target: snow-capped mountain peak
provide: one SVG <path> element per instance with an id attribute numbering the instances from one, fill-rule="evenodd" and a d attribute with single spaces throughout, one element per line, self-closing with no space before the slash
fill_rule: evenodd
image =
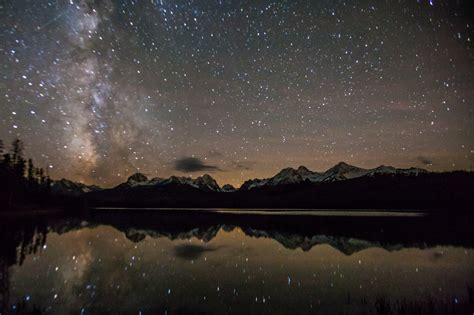
<path id="1" fill-rule="evenodd" d="M 92 185 L 88 185 L 81 183 L 71 181 L 71 180 L 64 179 L 52 181 L 51 186 L 52 193 L 66 195 L 71 195 L 76 196 L 85 193 L 102 190 L 99 186 Z"/>
<path id="2" fill-rule="evenodd" d="M 329 182 L 352 179 L 366 176 L 387 175 L 403 175 L 414 176 L 428 172 L 425 170 L 416 168 L 404 169 L 399 169 L 389 166 L 383 166 L 383 165 L 373 169 L 366 169 L 351 165 L 344 162 L 340 162 L 326 171 L 321 173 L 311 171 L 304 166 L 297 167 L 299 169 L 287 168 L 283 169 L 273 177 L 264 179 L 255 179 L 246 181 L 241 187 L 240 190 L 250 190 L 257 187 L 300 183 L 306 181 L 314 183 Z"/>
<path id="3" fill-rule="evenodd" d="M 141 173 L 135 173 L 128 178 L 126 183 L 130 186 L 135 186 L 144 185 L 148 184 L 148 177 Z"/>
<path id="4" fill-rule="evenodd" d="M 235 187 L 229 184 L 226 184 L 222 186 L 221 191 L 224 192 L 233 192 L 237 190 Z"/>
<path id="5" fill-rule="evenodd" d="M 321 181 L 325 182 L 332 181 L 349 179 L 364 176 L 369 172 L 369 170 L 350 165 L 344 162 L 340 162 L 325 172 L 323 177 Z"/>
<path id="6" fill-rule="evenodd" d="M 220 191 L 220 188 L 216 181 L 208 174 L 198 177 L 194 179 L 190 177 L 184 177 L 172 176 L 168 178 L 164 178 L 156 177 L 149 180 L 144 174 L 140 173 L 136 173 L 128 178 L 126 182 L 116 187 L 119 188 L 130 188 L 139 187 L 165 186 L 173 184 L 176 185 L 186 185 L 203 190 L 214 191 Z"/>
<path id="7" fill-rule="evenodd" d="M 197 178 L 193 181 L 199 188 L 204 189 L 208 189 L 212 191 L 220 191 L 220 188 L 214 178 L 207 174 L 204 174 L 204 175 Z"/>
<path id="8" fill-rule="evenodd" d="M 282 170 L 278 173 L 278 174 L 271 178 L 267 183 L 269 185 L 289 184 L 296 183 L 303 181 L 303 176 L 296 170 L 292 168 L 286 168 Z"/>
<path id="9" fill-rule="evenodd" d="M 382 165 L 373 169 L 367 169 L 354 166 L 344 162 L 340 162 L 323 172 L 315 172 L 310 170 L 304 166 L 300 166 L 296 169 L 291 167 L 285 168 L 272 177 L 268 178 L 246 180 L 238 190 L 250 190 L 258 187 L 284 185 L 303 183 L 320 183 L 346 180 L 368 176 L 391 175 L 398 175 L 415 176 L 428 172 L 419 168 L 400 169 L 389 166 Z M 136 173 L 128 178 L 126 182 L 116 187 L 119 188 L 150 187 L 164 187 L 168 185 L 187 185 L 203 191 L 222 192 L 232 192 L 236 190 L 232 185 L 225 185 L 221 188 L 213 177 L 207 174 L 195 178 L 180 176 L 172 176 L 166 179 L 158 177 L 149 180 L 147 176 L 141 173 Z"/>
<path id="10" fill-rule="evenodd" d="M 296 171 L 302 176 L 308 175 L 312 175 L 315 173 L 313 172 L 312 172 L 307 168 L 304 166 L 299 166 Z"/>

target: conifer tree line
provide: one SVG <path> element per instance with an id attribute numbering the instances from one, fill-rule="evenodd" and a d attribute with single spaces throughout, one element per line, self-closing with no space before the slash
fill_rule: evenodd
<path id="1" fill-rule="evenodd" d="M 23 204 L 42 199 L 50 194 L 51 180 L 48 174 L 41 168 L 35 166 L 31 158 L 27 160 L 24 156 L 24 144 L 20 139 L 13 140 L 9 149 L 5 146 L 4 142 L 0 139 L 0 207 L 8 208 L 15 204 Z"/>

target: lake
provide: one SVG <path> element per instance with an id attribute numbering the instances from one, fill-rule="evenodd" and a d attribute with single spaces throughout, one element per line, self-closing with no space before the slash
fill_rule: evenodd
<path id="1" fill-rule="evenodd" d="M 307 211 L 271 213 L 260 210 L 180 210 L 94 209 L 85 214 L 66 218 L 60 216 L 22 219 L 5 218 L 0 222 L 2 276 L 1 293 L 2 313 L 22 314 L 34 312 L 52 314 L 113 314 L 252 313 L 394 313 L 407 312 L 472 313 L 474 309 L 474 253 L 473 220 L 471 216 L 443 217 L 413 212 L 386 214 L 344 211 L 333 213 Z"/>

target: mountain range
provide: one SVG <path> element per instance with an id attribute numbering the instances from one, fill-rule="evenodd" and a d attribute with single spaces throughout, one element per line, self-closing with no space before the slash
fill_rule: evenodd
<path id="1" fill-rule="evenodd" d="M 402 169 L 384 165 L 371 169 L 366 169 L 350 165 L 344 162 L 340 162 L 326 171 L 322 172 L 314 172 L 303 166 L 296 168 L 285 168 L 272 177 L 260 179 L 258 178 L 245 181 L 238 190 L 230 184 L 226 184 L 220 187 L 214 178 L 207 174 L 196 178 L 172 176 L 168 178 L 155 177 L 150 179 L 145 175 L 141 173 L 136 173 L 130 176 L 126 181 L 111 189 L 116 190 L 122 190 L 137 189 L 155 187 L 157 188 L 186 186 L 208 192 L 223 192 L 248 191 L 257 188 L 306 183 L 325 183 L 348 180 L 363 177 L 372 177 L 380 175 L 388 175 L 415 176 L 428 173 L 425 169 L 416 168 Z M 99 191 L 104 189 L 94 185 L 90 186 L 80 183 L 73 182 L 65 179 L 57 181 L 53 181 L 52 188 L 54 193 L 72 195 L 80 195 L 86 193 Z"/>
<path id="2" fill-rule="evenodd" d="M 51 190 L 53 194 L 61 195 L 78 196 L 86 193 L 103 190 L 100 186 L 92 185 L 87 185 L 62 178 L 61 180 L 56 180 L 52 181 L 51 186 Z"/>
<path id="3" fill-rule="evenodd" d="M 339 181 L 363 177 L 367 176 L 371 177 L 379 175 L 394 175 L 417 176 L 417 175 L 427 173 L 427 171 L 423 169 L 417 168 L 401 169 L 383 165 L 373 169 L 365 169 L 350 165 L 343 162 L 341 162 L 324 172 L 315 172 L 311 171 L 304 166 L 301 166 L 296 169 L 292 168 L 285 168 L 273 177 L 265 179 L 255 179 L 244 182 L 240 189 L 243 190 L 250 190 L 257 187 L 268 186 L 274 186 L 292 184 L 296 184 L 304 182 L 319 183 Z"/>
<path id="4" fill-rule="evenodd" d="M 238 188 L 228 185 L 219 186 L 215 179 L 206 174 L 195 178 L 174 176 L 167 178 L 148 178 L 145 174 L 135 173 L 124 182 L 112 188 L 103 189 L 96 186 L 89 186 L 65 180 L 53 181 L 51 191 L 56 194 L 80 199 L 71 201 L 72 204 L 81 204 L 87 207 L 170 208 L 270 208 L 305 209 L 422 209 L 453 212 L 471 210 L 474 202 L 474 173 L 465 171 L 445 172 L 431 172 L 418 168 L 401 169 L 389 166 L 381 166 L 371 169 L 365 169 L 342 162 L 322 172 L 314 172 L 303 166 L 296 168 L 286 168 L 269 178 L 259 178 L 248 180 Z"/>

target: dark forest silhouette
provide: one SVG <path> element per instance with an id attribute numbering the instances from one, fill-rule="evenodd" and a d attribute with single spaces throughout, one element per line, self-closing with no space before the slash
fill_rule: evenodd
<path id="1" fill-rule="evenodd" d="M 15 139 L 11 144 L 11 149 L 7 152 L 4 143 L 0 139 L 0 202 L 2 206 L 0 209 L 9 209 L 23 205 L 27 205 L 33 203 L 43 203 L 47 201 L 50 195 L 51 180 L 48 174 L 41 168 L 35 166 L 31 158 L 27 160 L 24 156 L 24 145 L 21 140 Z"/>

